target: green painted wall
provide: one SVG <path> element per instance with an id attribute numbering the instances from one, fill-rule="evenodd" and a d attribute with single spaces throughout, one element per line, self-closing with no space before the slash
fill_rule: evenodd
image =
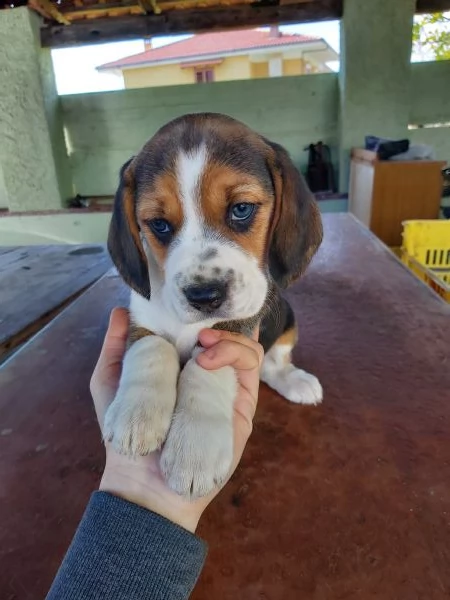
<path id="1" fill-rule="evenodd" d="M 435 151 L 436 159 L 447 161 L 450 166 L 450 127 L 445 127 L 441 128 L 430 128 L 409 130 L 406 136 L 410 139 L 411 143 L 418 144 L 426 144 L 432 146 Z"/>
<path id="2" fill-rule="evenodd" d="M 409 122 L 416 124 L 446 122 L 450 122 L 450 60 L 434 62 L 416 63 L 411 64 L 410 105 Z"/>
<path id="3" fill-rule="evenodd" d="M 1 162 L 0 163 L 0 209 L 3 209 L 8 208 L 9 204 L 9 198 L 5 183 L 3 174 L 3 170 Z"/>
<path id="4" fill-rule="evenodd" d="M 450 165 L 450 106 L 450 61 L 444 61 L 412 64 L 410 95 L 411 105 L 409 119 L 410 124 L 428 124 L 447 123 L 447 126 L 409 130 L 407 135 L 413 143 L 423 143 L 433 146 L 438 159 L 446 160 Z"/>
<path id="5" fill-rule="evenodd" d="M 62 116 L 53 111 L 58 104 L 49 54 L 40 49 L 38 36 L 39 20 L 36 14 L 24 7 L 0 12 L 0 163 L 3 174 L 0 186 L 0 204 L 14 210 L 41 210 L 61 207 L 62 194 L 66 194 L 70 188 L 70 174 L 68 166 L 64 164 L 65 149 L 61 142 L 61 132 Z M 59 161 L 53 160 L 56 155 Z"/>
<path id="6" fill-rule="evenodd" d="M 144 144 L 162 124 L 177 116 L 188 112 L 209 111 L 224 112 L 241 120 L 288 149 L 299 167 L 305 169 L 308 154 L 302 148 L 311 141 L 323 140 L 332 147 L 335 168 L 338 162 L 338 77 L 335 73 L 297 77 L 218 83 L 206 86 L 172 87 L 77 95 L 61 97 L 64 122 L 68 135 L 70 160 L 75 188 L 78 193 L 89 195 L 111 195 L 115 191 L 119 167 Z M 450 161 L 450 128 L 407 130 L 407 123 L 450 121 L 450 61 L 438 63 L 411 64 L 410 92 L 402 95 L 402 127 L 396 131 L 400 137 L 409 136 L 412 141 L 435 145 L 438 158 Z M 353 144 L 361 146 L 365 133 L 374 132 L 382 135 L 385 130 L 373 129 L 369 123 L 360 123 Z"/>
<path id="7" fill-rule="evenodd" d="M 411 70 L 410 63 L 412 40 L 412 29 L 416 0 L 345 0 L 344 17 L 341 22 L 341 63 L 339 80 L 340 98 L 340 184 L 341 191 L 347 189 L 348 179 L 349 155 L 352 147 L 360 145 L 366 133 L 396 138 L 404 137 L 407 128 L 409 115 L 409 104 L 408 100 Z"/>
<path id="8" fill-rule="evenodd" d="M 216 83 L 205 86 L 187 86 L 126 90 L 115 92 L 66 96 L 61 98 L 64 115 L 64 122 L 68 133 L 70 158 L 76 191 L 81 194 L 106 195 L 113 193 L 117 184 L 118 169 L 131 156 L 166 122 L 184 113 L 208 111 L 226 113 L 244 122 L 269 138 L 284 145 L 291 153 L 298 166 L 306 166 L 307 154 L 302 147 L 313 141 L 322 140 L 337 149 L 337 79 L 335 75 L 322 75 Z"/>

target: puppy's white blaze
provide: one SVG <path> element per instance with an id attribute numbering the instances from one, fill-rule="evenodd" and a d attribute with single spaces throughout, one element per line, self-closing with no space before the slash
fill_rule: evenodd
<path id="1" fill-rule="evenodd" d="M 200 236 L 202 232 L 202 220 L 200 206 L 200 186 L 201 178 L 205 168 L 207 157 L 207 151 L 205 145 L 203 145 L 189 153 L 181 152 L 178 157 L 176 167 L 177 177 L 179 189 L 179 193 L 183 211 L 183 225 L 180 235 L 180 243 L 184 240 L 192 240 Z"/>

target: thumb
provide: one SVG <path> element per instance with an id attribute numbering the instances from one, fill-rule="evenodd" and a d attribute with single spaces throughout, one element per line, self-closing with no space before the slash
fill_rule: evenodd
<path id="1" fill-rule="evenodd" d="M 98 361 L 95 367 L 90 383 L 90 387 L 99 423 L 103 423 L 103 416 L 109 403 L 113 400 L 120 378 L 123 357 L 125 353 L 129 323 L 128 311 L 123 308 L 116 308 L 111 312 L 109 324 Z"/>
<path id="2" fill-rule="evenodd" d="M 123 308 L 114 308 L 111 313 L 108 327 L 100 354 L 98 366 L 104 366 L 100 363 L 114 363 L 122 360 L 125 351 L 129 325 L 129 315 L 127 310 Z"/>

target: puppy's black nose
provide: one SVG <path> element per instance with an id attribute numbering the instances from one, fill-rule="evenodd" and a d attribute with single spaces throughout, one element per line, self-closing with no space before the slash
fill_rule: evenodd
<path id="1" fill-rule="evenodd" d="M 211 312 L 220 307 L 224 301 L 226 296 L 226 285 L 219 282 L 208 282 L 204 284 L 186 287 L 183 291 L 190 305 L 198 310 L 205 312 Z"/>

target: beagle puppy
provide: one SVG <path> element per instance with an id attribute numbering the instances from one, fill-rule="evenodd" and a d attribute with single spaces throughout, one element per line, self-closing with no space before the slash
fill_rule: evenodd
<path id="1" fill-rule="evenodd" d="M 260 378 L 287 399 L 295 403 L 316 404 L 322 400 L 322 388 L 316 377 L 291 365 L 291 351 L 297 340 L 294 313 L 279 291 L 300 277 L 322 241 L 322 228 L 319 210 L 313 196 L 285 150 L 228 116 L 208 113 L 185 115 L 163 126 L 135 157 L 122 166 L 109 234 L 108 249 L 120 275 L 131 289 L 130 310 L 131 328 L 118 391 L 106 414 L 103 434 L 120 453 L 144 455 L 162 447 L 160 465 L 168 486 L 188 499 L 206 495 L 227 478 L 233 455 L 233 405 L 237 389 L 236 375 L 232 366 L 209 372 L 196 363 L 199 330 L 209 327 L 250 334 L 260 323 L 260 341 L 266 351 Z"/>

